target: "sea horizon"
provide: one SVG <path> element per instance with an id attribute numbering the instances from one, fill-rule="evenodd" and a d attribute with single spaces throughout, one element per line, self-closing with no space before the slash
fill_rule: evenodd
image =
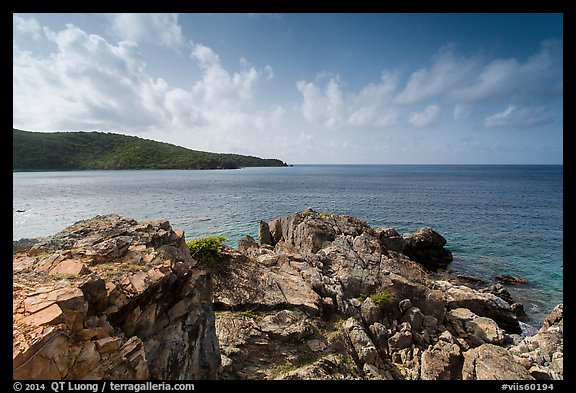
<path id="1" fill-rule="evenodd" d="M 139 220 L 167 219 L 174 229 L 185 230 L 187 240 L 210 235 L 226 236 L 229 245 L 235 247 L 238 240 L 246 235 L 257 238 L 258 220 L 268 221 L 310 208 L 320 212 L 353 215 L 374 227 L 392 227 L 402 234 L 428 226 L 442 234 L 455 258 L 450 267 L 453 271 L 491 281 L 499 273 L 527 278 L 530 285 L 511 288 L 515 295 L 526 302 L 527 311 L 536 321 L 563 299 L 563 165 L 553 164 L 490 165 L 473 164 L 299 164 L 292 167 L 264 168 L 245 168 L 233 171 L 219 170 L 113 170 L 13 172 L 13 240 L 51 236 L 78 221 L 99 215 L 113 213 Z"/>

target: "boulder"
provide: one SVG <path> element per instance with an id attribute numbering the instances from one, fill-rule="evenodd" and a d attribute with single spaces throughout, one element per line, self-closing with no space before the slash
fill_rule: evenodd
<path id="1" fill-rule="evenodd" d="M 476 348 L 469 350 L 464 353 L 464 361 L 462 369 L 462 379 L 467 380 L 535 380 L 527 370 L 515 361 L 511 353 L 502 347 L 491 344 L 484 344 Z"/>
<path id="2" fill-rule="evenodd" d="M 494 320 L 498 326 L 510 334 L 520 334 L 522 331 L 518 319 L 515 314 L 510 305 L 499 297 L 490 293 L 483 293 L 467 287 L 455 285 L 446 281 L 437 281 L 435 284 L 437 288 L 441 290 L 444 302 L 448 309 L 465 308 L 479 316 L 483 316 Z"/>
<path id="3" fill-rule="evenodd" d="M 382 310 L 374 302 L 370 297 L 367 297 L 362 304 L 361 309 L 362 318 L 368 327 L 369 326 L 380 321 L 382 316 Z"/>
<path id="4" fill-rule="evenodd" d="M 392 251 L 402 253 L 406 247 L 406 243 L 403 237 L 393 228 L 376 228 L 375 233 L 379 240 L 381 245 L 382 249 L 388 251 Z"/>
<path id="5" fill-rule="evenodd" d="M 308 321 L 305 315 L 295 311 L 287 310 L 283 310 L 268 315 L 262 318 L 257 325 L 259 330 L 282 341 L 289 341 L 298 342 L 305 338 L 310 337 L 313 333 L 313 327 Z"/>
<path id="6" fill-rule="evenodd" d="M 463 361 L 463 357 L 459 346 L 451 342 L 443 340 L 439 340 L 435 345 L 427 349 L 422 353 L 421 364 L 421 379 L 426 380 L 449 380 L 461 378 L 461 370 Z"/>
<path id="7" fill-rule="evenodd" d="M 378 351 L 368 335 L 359 323 L 354 318 L 349 318 L 344 324 L 344 328 L 347 334 L 355 356 L 362 365 L 367 364 L 375 364 L 379 363 L 379 358 Z"/>
<path id="8" fill-rule="evenodd" d="M 521 284 L 525 284 L 529 282 L 525 279 L 520 277 L 514 277 L 510 275 L 506 274 L 502 275 L 495 276 L 495 279 L 499 282 L 503 284 L 514 285 Z"/>
<path id="9" fill-rule="evenodd" d="M 433 268 L 444 268 L 453 261 L 452 253 L 444 248 L 446 240 L 441 234 L 428 227 L 423 227 L 415 232 L 404 234 L 403 237 L 405 244 L 405 252 L 409 257 L 425 266 Z"/>

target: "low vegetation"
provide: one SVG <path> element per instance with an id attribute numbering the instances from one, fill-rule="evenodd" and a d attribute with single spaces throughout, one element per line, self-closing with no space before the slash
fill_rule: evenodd
<path id="1" fill-rule="evenodd" d="M 367 297 L 370 297 L 373 302 L 381 309 L 384 310 L 388 308 L 392 304 L 393 300 L 393 294 L 388 290 L 386 289 L 379 292 L 372 294 L 368 296 L 364 294 L 359 295 L 357 298 L 360 302 L 364 302 Z"/>
<path id="2" fill-rule="evenodd" d="M 221 254 L 220 249 L 222 245 L 228 239 L 223 236 L 209 236 L 189 241 L 186 243 L 190 251 L 191 256 L 197 261 L 199 266 L 216 262 L 221 259 Z"/>

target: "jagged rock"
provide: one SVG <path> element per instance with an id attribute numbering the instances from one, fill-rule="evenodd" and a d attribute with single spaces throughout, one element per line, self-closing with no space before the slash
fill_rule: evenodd
<path id="1" fill-rule="evenodd" d="M 461 373 L 463 358 L 460 347 L 451 341 L 439 340 L 435 345 L 427 349 L 422 353 L 421 364 L 421 379 L 426 380 L 444 380 L 461 379 Z"/>
<path id="2" fill-rule="evenodd" d="M 220 354 L 214 326 L 214 314 L 211 307 L 212 291 L 210 276 L 202 269 L 190 269 L 193 264 L 182 232 L 173 231 L 167 221 L 139 222 L 114 215 L 107 215 L 79 222 L 52 237 L 46 238 L 27 249 L 14 252 L 14 287 L 13 376 L 17 379 L 175 379 L 216 378 L 220 368 Z"/>
<path id="3" fill-rule="evenodd" d="M 260 245 L 267 245 L 274 246 L 273 240 L 270 231 L 269 224 L 264 221 L 260 220 L 258 228 L 258 237 Z"/>
<path id="4" fill-rule="evenodd" d="M 563 306 L 562 304 L 555 307 L 551 313 L 545 319 L 542 328 L 533 336 L 524 338 L 518 345 L 511 347 L 509 351 L 521 361 L 525 364 L 526 369 L 531 370 L 531 374 L 537 379 L 543 379 L 547 376 L 551 379 L 563 379 Z"/>
<path id="5" fill-rule="evenodd" d="M 103 216 L 77 223 L 57 235 L 14 248 L 13 268 L 14 276 L 14 377 L 49 379 L 83 378 L 96 379 L 205 379 L 220 376 L 224 379 L 464 379 L 517 377 L 563 378 L 563 308 L 555 309 L 537 336 L 504 344 L 504 328 L 510 337 L 521 330 L 512 305 L 496 295 L 440 280 L 427 269 L 447 262 L 445 239 L 428 228 L 402 238 L 391 228 L 373 230 L 368 224 L 352 216 L 319 214 L 310 209 L 268 222 L 259 225 L 260 244 L 248 236 L 238 242 L 238 250 L 223 246 L 220 261 L 197 268 L 189 254 L 182 231 L 173 231 L 167 221 L 139 222 L 116 216 Z M 509 350 L 488 343 L 510 346 Z"/>
<path id="6" fill-rule="evenodd" d="M 401 313 L 405 313 L 406 311 L 412 307 L 412 303 L 411 303 L 410 299 L 402 299 L 398 304 L 399 309 Z"/>
<path id="7" fill-rule="evenodd" d="M 483 344 L 483 345 L 465 352 L 464 355 L 464 361 L 462 369 L 462 379 L 467 380 L 533 380 L 534 378 L 530 375 L 526 369 L 514 361 L 512 354 L 504 348 L 491 344 Z"/>
<path id="8" fill-rule="evenodd" d="M 373 364 L 378 362 L 379 356 L 376 348 L 370 338 L 359 323 L 354 318 L 350 318 L 345 322 L 344 326 L 356 357 L 361 364 Z"/>
<path id="9" fill-rule="evenodd" d="M 365 222 L 349 216 L 321 215 L 310 209 L 268 222 L 274 248 L 251 243 L 242 254 L 226 248 L 222 266 L 210 268 L 215 281 L 215 307 L 234 313 L 252 309 L 259 313 L 248 333 L 237 333 L 245 338 L 225 355 L 231 361 L 225 378 L 312 378 L 325 370 L 327 356 L 347 354 L 358 365 L 355 376 L 365 379 L 408 378 L 461 378 L 463 354 L 474 347 L 490 341 L 503 346 L 504 329 L 519 332 L 519 325 L 510 304 L 492 294 L 434 279 L 420 263 L 416 261 L 408 246 L 391 245 L 390 240 L 405 242 L 405 238 L 397 239 L 397 232 L 390 229 L 372 229 Z M 281 310 L 295 311 L 304 310 L 303 319 L 315 328 L 313 334 L 302 339 L 307 345 L 301 350 L 294 347 L 295 343 L 258 326 L 261 320 L 268 321 Z M 463 307 L 469 308 L 470 318 L 458 321 L 461 330 L 456 332 L 447 318 L 447 313 Z M 431 231 L 423 230 L 420 234 L 428 249 L 443 249 L 445 242 Z M 343 336 L 325 332 L 325 323 L 336 314 L 349 319 L 338 330 Z M 378 307 L 370 297 L 389 290 L 391 300 L 389 306 Z M 283 354 L 274 360 L 261 351 L 263 347 L 275 348 Z M 297 370 L 275 374 L 270 363 L 281 369 L 288 364 Z M 295 284 L 287 292 L 280 282 L 288 278 Z M 417 247 L 417 236 L 408 236 L 412 247 Z M 445 358 L 440 357 L 441 347 L 449 351 Z M 295 367 L 305 358 L 308 366 Z M 357 299 L 361 294 L 367 299 L 361 302 Z M 444 324 L 458 336 L 453 337 Z M 334 337 L 345 337 L 344 342 Z"/>
<path id="10" fill-rule="evenodd" d="M 505 332 L 491 319 L 484 317 L 480 317 L 469 310 L 464 308 L 459 308 L 450 311 L 447 316 L 451 326 L 457 335 L 464 339 L 469 345 L 473 347 L 481 345 L 485 343 L 490 343 L 500 345 L 504 343 L 505 337 Z"/>
<path id="11" fill-rule="evenodd" d="M 320 313 L 322 301 L 320 296 L 313 289 L 311 283 L 306 281 L 298 268 L 287 261 L 278 264 L 272 267 L 267 266 L 232 249 L 228 248 L 224 250 L 222 262 L 205 267 L 212 275 L 214 286 L 214 302 L 217 308 L 231 310 L 241 308 L 245 309 L 264 310 L 278 309 L 286 307 L 302 308 L 315 315 Z M 300 266 L 301 270 L 306 270 L 307 266 Z"/>
<path id="12" fill-rule="evenodd" d="M 379 308 L 369 296 L 362 304 L 361 309 L 362 317 L 365 323 L 369 326 L 381 320 L 382 314 L 380 307 Z"/>
<path id="13" fill-rule="evenodd" d="M 511 295 L 507 289 L 502 285 L 502 284 L 498 283 L 490 286 L 486 288 L 480 290 L 480 292 L 493 294 L 499 297 L 511 305 L 515 303 Z"/>
<path id="14" fill-rule="evenodd" d="M 281 341 L 289 340 L 292 341 L 299 341 L 313 334 L 313 326 L 309 323 L 304 315 L 295 311 L 284 310 L 265 316 L 258 324 L 258 329 L 263 332 L 269 335 L 277 338 Z"/>
<path id="15" fill-rule="evenodd" d="M 372 337 L 372 341 L 376 347 L 381 358 L 384 359 L 388 356 L 388 329 L 382 323 L 376 322 L 369 326 L 370 337 Z"/>
<path id="16" fill-rule="evenodd" d="M 503 284 L 515 285 L 520 284 L 525 284 L 529 282 L 526 279 L 518 277 L 514 277 L 510 275 L 506 274 L 502 275 L 495 276 L 495 279 L 499 282 Z"/>
<path id="17" fill-rule="evenodd" d="M 409 331 L 402 332 L 396 332 L 393 336 L 388 339 L 388 344 L 391 352 L 396 352 L 402 349 L 409 347 L 412 343 L 412 333 Z"/>
<path id="18" fill-rule="evenodd" d="M 418 307 L 410 307 L 404 314 L 401 319 L 402 322 L 406 322 L 410 323 L 411 328 L 413 332 L 421 330 L 423 325 L 423 318 L 424 316 Z"/>
<path id="19" fill-rule="evenodd" d="M 487 317 L 494 320 L 498 325 L 508 333 L 520 334 L 522 331 L 517 318 L 510 305 L 499 297 L 490 293 L 483 293 L 467 287 L 454 285 L 446 281 L 438 281 L 434 284 L 443 292 L 446 307 L 450 309 L 461 308 L 469 309 L 477 315 Z"/>
<path id="20" fill-rule="evenodd" d="M 249 253 L 250 249 L 258 248 L 258 243 L 250 236 L 245 236 L 245 237 L 241 239 L 237 242 L 237 246 L 239 251 L 245 253 Z"/>
<path id="21" fill-rule="evenodd" d="M 376 236 L 378 237 L 381 245 L 384 250 L 397 252 L 401 253 L 405 251 L 406 243 L 403 237 L 393 228 L 376 228 L 375 231 Z"/>
<path id="22" fill-rule="evenodd" d="M 405 244 L 405 253 L 413 259 L 423 264 L 423 265 L 435 268 L 437 267 L 444 268 L 451 262 L 453 258 L 451 252 L 445 249 L 446 239 L 431 228 L 427 227 L 424 227 L 413 233 L 404 234 L 403 237 Z"/>

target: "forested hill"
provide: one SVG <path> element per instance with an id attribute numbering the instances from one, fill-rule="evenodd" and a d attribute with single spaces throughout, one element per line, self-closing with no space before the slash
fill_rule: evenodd
<path id="1" fill-rule="evenodd" d="M 13 129 L 13 171 L 46 170 L 128 169 L 231 169 L 245 167 L 266 167 L 287 166 L 284 162 L 277 159 L 264 159 L 245 155 L 213 153 L 193 150 L 170 144 L 119 134 L 99 132 L 32 132 Z"/>

